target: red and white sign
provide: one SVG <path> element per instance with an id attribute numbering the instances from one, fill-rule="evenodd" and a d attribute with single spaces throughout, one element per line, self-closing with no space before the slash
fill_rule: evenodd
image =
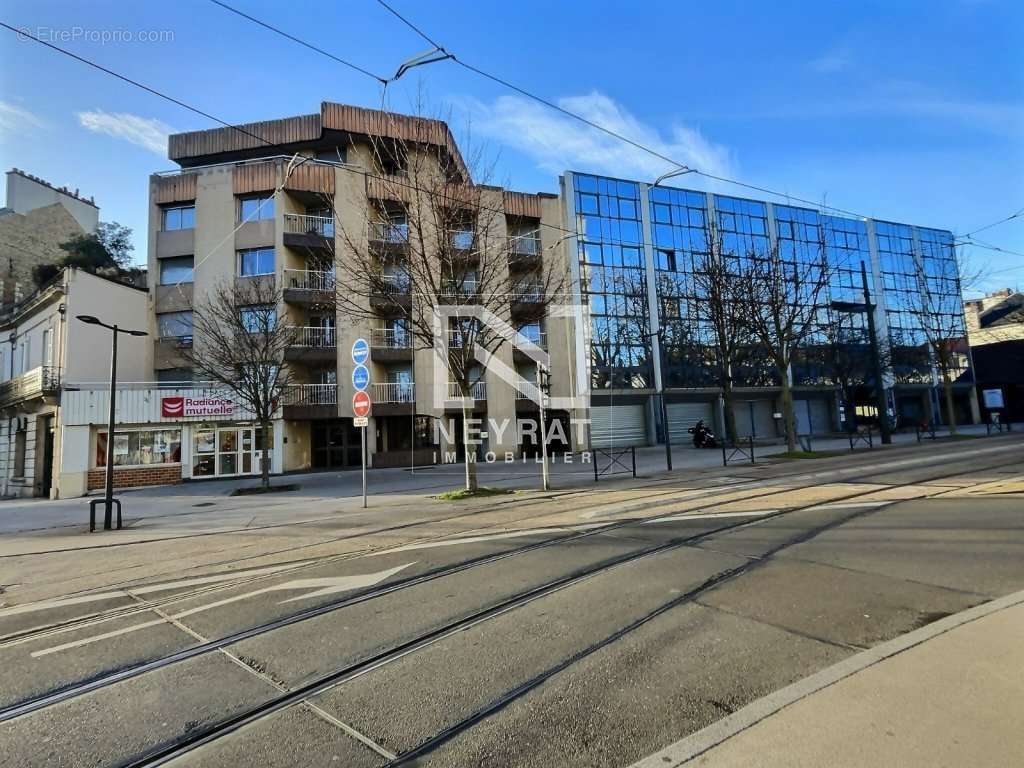
<path id="1" fill-rule="evenodd" d="M 218 397 L 209 397 L 197 398 L 182 396 L 169 396 L 161 398 L 161 415 L 165 418 L 199 417 L 214 416 L 231 416 L 234 412 L 234 402 L 229 399 Z"/>
<path id="2" fill-rule="evenodd" d="M 368 394 L 364 391 L 358 391 L 354 393 L 352 400 L 352 408 L 354 416 L 360 418 L 369 416 L 371 406 L 371 400 Z"/>

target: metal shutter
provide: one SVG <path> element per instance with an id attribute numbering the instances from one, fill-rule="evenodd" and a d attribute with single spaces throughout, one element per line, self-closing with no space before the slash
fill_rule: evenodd
<path id="1" fill-rule="evenodd" d="M 692 441 L 692 437 L 687 430 L 695 425 L 701 418 L 712 431 L 717 431 L 714 420 L 712 404 L 708 402 L 698 402 L 696 403 L 669 403 L 667 407 L 670 432 L 672 443 L 687 443 Z"/>
<path id="2" fill-rule="evenodd" d="M 601 448 L 625 446 L 641 446 L 647 444 L 647 437 L 644 414 L 645 410 L 644 404 L 623 404 L 610 406 L 596 406 L 591 408 L 591 440 L 592 446 Z"/>
<path id="3" fill-rule="evenodd" d="M 810 400 L 811 423 L 813 434 L 818 435 L 826 434 L 832 431 L 832 412 L 830 401 L 823 399 Z"/>
<path id="4" fill-rule="evenodd" d="M 775 421 L 773 417 L 773 402 L 769 400 L 757 400 L 755 401 L 739 401 L 735 403 L 734 410 L 736 418 L 737 437 L 744 437 L 752 435 L 758 438 L 771 438 L 776 437 Z"/>
<path id="5" fill-rule="evenodd" d="M 805 435 L 812 434 L 812 418 L 810 410 L 810 401 L 806 400 L 794 400 L 794 412 L 796 427 L 796 431 L 798 435 Z"/>

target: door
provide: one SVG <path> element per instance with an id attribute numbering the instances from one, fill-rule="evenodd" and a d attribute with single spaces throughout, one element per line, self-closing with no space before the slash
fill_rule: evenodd
<path id="1" fill-rule="evenodd" d="M 217 475 L 232 475 L 239 473 L 239 446 L 237 429 L 225 429 L 217 431 Z"/>
<path id="2" fill-rule="evenodd" d="M 591 443 L 593 447 L 603 448 L 614 447 L 639 446 L 647 445 L 647 437 L 645 419 L 645 408 L 643 404 L 621 404 L 623 405 L 597 406 L 591 408 Z"/>
<path id="3" fill-rule="evenodd" d="M 44 429 L 43 462 L 42 467 L 41 490 L 40 495 L 47 498 L 50 496 L 50 491 L 52 483 L 54 442 L 54 428 L 53 424 L 54 420 L 53 416 L 49 416 L 45 418 Z"/>

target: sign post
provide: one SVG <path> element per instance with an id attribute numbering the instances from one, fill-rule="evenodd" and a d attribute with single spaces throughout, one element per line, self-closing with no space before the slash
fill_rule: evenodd
<path id="1" fill-rule="evenodd" d="M 355 366 L 352 372 L 352 383 L 355 391 L 352 398 L 353 422 L 361 431 L 361 461 L 363 508 L 367 508 L 367 438 L 368 418 L 371 407 L 371 399 L 366 391 L 370 382 L 370 376 L 369 371 L 365 364 L 369 356 L 369 346 L 366 340 L 360 337 L 356 339 L 351 348 L 351 357 Z"/>

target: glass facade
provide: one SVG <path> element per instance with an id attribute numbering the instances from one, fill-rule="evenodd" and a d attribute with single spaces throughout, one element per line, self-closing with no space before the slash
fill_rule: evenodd
<path id="1" fill-rule="evenodd" d="M 571 174 L 581 298 L 589 311 L 591 385 L 595 389 L 654 389 L 655 347 L 651 335 L 651 309 L 657 313 L 662 330 L 659 362 L 664 385 L 669 388 L 716 387 L 716 339 L 699 311 L 699 272 L 713 257 L 735 272 L 751 260 L 769 258 L 775 248 L 783 268 L 795 274 L 828 268 L 829 278 L 826 290 L 803 289 L 818 308 L 813 330 L 793 356 L 792 376 L 795 386 L 834 386 L 838 377 L 828 358 L 838 346 L 860 360 L 868 355 L 867 319 L 863 304 L 861 265 L 865 267 L 874 302 L 886 308 L 878 332 L 883 344 L 887 336 L 892 352 L 882 358 L 897 383 L 932 384 L 932 363 L 922 317 L 929 317 L 933 335 L 966 339 L 953 239 L 951 232 L 885 222 L 835 216 L 805 208 L 581 174 Z M 732 370 L 735 386 L 778 386 L 777 375 L 762 353 L 752 347 Z M 956 358 L 955 381 L 970 381 L 966 347 Z M 877 279 L 871 250 L 877 251 Z M 873 295 L 878 284 L 883 286 L 882 296 Z M 656 296 L 648 296 L 648 285 L 653 285 Z"/>

